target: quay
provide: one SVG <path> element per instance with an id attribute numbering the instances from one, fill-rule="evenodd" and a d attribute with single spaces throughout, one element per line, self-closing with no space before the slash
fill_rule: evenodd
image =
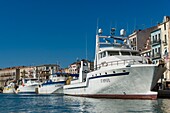
<path id="1" fill-rule="evenodd" d="M 158 98 L 170 98 L 170 90 L 158 90 Z"/>
<path id="2" fill-rule="evenodd" d="M 3 88 L 1 86 L 0 88 L 0 93 L 4 92 L 3 91 Z"/>

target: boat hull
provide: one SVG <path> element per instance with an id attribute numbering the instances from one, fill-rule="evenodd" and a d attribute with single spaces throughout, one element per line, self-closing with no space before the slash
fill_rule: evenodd
<path id="1" fill-rule="evenodd" d="M 140 99 L 153 100 L 157 99 L 157 95 L 153 94 L 154 95 L 122 95 L 114 94 L 116 95 L 112 94 L 97 94 L 91 95 L 93 94 L 88 94 L 82 95 L 84 94 L 80 95 L 75 95 L 67 94 L 65 95 L 74 96 L 83 97 L 94 98 L 98 98 L 113 99 Z"/>
<path id="2" fill-rule="evenodd" d="M 36 94 L 35 90 L 38 86 L 38 85 L 24 86 L 21 85 L 21 87 L 20 85 L 16 92 L 18 94 Z"/>
<path id="3" fill-rule="evenodd" d="M 97 76 L 92 76 L 88 78 L 87 78 L 86 82 L 82 83 L 72 84 L 64 86 L 64 94 L 69 95 L 80 96 L 91 97 L 100 98 L 104 98 L 131 99 L 156 99 L 157 97 L 157 92 L 153 92 L 151 88 L 153 80 L 158 69 L 157 70 L 158 67 L 154 65 L 148 65 L 142 66 L 144 65 L 138 65 L 140 66 L 122 67 L 118 67 L 115 69 L 112 67 L 99 70 L 95 72 L 89 73 L 88 76 L 90 76 L 90 74 L 95 75 L 97 74 Z"/>
<path id="4" fill-rule="evenodd" d="M 15 92 L 15 88 L 4 88 L 3 93 L 8 94 L 14 94 Z"/>
<path id="5" fill-rule="evenodd" d="M 52 94 L 63 93 L 63 87 L 64 83 L 55 83 L 53 84 L 43 85 L 39 87 L 38 88 L 38 94 Z"/>
<path id="6" fill-rule="evenodd" d="M 15 93 L 15 84 L 14 83 L 10 83 L 10 84 L 4 87 L 3 92 L 4 93 L 8 94 L 12 94 Z"/>

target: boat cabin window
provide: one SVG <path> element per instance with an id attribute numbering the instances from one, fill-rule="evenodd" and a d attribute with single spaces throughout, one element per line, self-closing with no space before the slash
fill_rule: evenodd
<path id="1" fill-rule="evenodd" d="M 119 51 L 108 51 L 109 56 L 119 55 Z"/>
<path id="2" fill-rule="evenodd" d="M 124 55 L 131 55 L 130 52 L 126 51 L 121 51 L 121 54 Z"/>
<path id="3" fill-rule="evenodd" d="M 137 52 L 131 52 L 132 56 L 139 56 L 141 55 Z"/>
<path id="4" fill-rule="evenodd" d="M 99 58 L 107 57 L 106 56 L 106 52 L 103 52 L 99 54 Z"/>

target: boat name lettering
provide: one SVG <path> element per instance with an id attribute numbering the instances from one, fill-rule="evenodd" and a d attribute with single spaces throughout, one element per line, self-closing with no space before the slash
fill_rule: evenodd
<path id="1" fill-rule="evenodd" d="M 110 79 L 101 79 L 101 83 L 106 83 L 110 82 Z"/>
<path id="2" fill-rule="evenodd" d="M 62 85 L 58 84 L 56 85 L 54 86 L 56 87 L 62 87 Z"/>

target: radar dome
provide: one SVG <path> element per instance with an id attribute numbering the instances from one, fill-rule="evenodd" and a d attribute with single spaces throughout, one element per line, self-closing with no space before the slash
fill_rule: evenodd
<path id="1" fill-rule="evenodd" d="M 101 28 L 98 30 L 99 35 L 100 34 L 102 34 L 102 32 L 103 32 Z"/>
<path id="2" fill-rule="evenodd" d="M 126 35 L 126 31 L 123 29 L 120 30 L 120 35 L 123 36 L 125 36 Z"/>

